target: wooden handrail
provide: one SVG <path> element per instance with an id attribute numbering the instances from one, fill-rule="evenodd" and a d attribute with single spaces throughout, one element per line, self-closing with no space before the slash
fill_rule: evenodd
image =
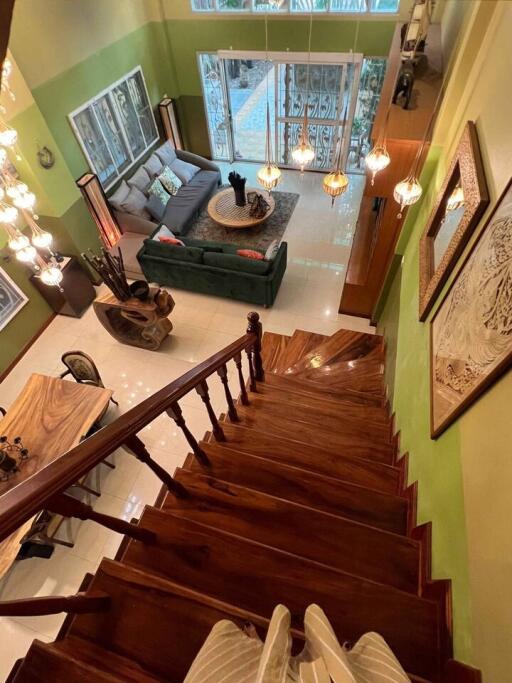
<path id="1" fill-rule="evenodd" d="M 48 500 L 70 487 L 83 476 L 113 452 L 197 386 L 221 368 L 229 361 L 236 358 L 242 351 L 253 349 L 259 357 L 261 329 L 258 313 L 249 313 L 248 318 L 249 322 L 248 333 L 170 383 L 137 405 L 66 453 L 66 457 L 60 457 L 21 483 L 0 496 L 0 541 L 4 539 L 41 510 L 45 508 Z"/>

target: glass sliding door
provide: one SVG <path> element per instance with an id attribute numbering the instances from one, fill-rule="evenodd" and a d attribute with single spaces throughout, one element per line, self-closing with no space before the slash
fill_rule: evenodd
<path id="1" fill-rule="evenodd" d="M 204 103 L 211 149 L 212 159 L 233 161 L 233 143 L 231 122 L 224 77 L 224 65 L 216 53 L 198 53 L 198 61 L 202 86 Z"/>

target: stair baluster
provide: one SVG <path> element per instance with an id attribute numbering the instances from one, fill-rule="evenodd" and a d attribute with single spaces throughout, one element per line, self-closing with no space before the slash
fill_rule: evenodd
<path id="1" fill-rule="evenodd" d="M 195 456 L 200 463 L 204 466 L 208 466 L 210 464 L 207 456 L 201 448 L 193 435 L 190 431 L 187 426 L 180 407 L 176 401 L 166 412 L 175 422 L 177 426 L 181 429 Z"/>
<path id="2" fill-rule="evenodd" d="M 137 435 L 133 435 L 125 441 L 124 446 L 140 461 L 147 465 L 162 482 L 166 486 L 169 491 L 177 497 L 182 498 L 187 497 L 187 493 L 184 487 L 176 481 L 173 478 L 168 472 L 152 459 L 144 444 Z"/>
<path id="3" fill-rule="evenodd" d="M 228 406 L 228 415 L 231 422 L 238 422 L 239 420 L 238 414 L 231 393 L 228 382 L 227 366 L 223 365 L 217 372 L 220 378 L 223 385 L 227 404 Z"/>
<path id="4" fill-rule="evenodd" d="M 234 354 L 234 359 L 238 372 L 239 381 L 240 385 L 240 400 L 243 405 L 249 405 L 249 401 L 246 389 L 245 382 L 242 369 L 242 357 L 241 353 Z"/>
<path id="5" fill-rule="evenodd" d="M 124 534 L 145 543 L 154 543 L 156 539 L 156 534 L 150 530 L 111 516 L 94 511 L 92 507 L 66 494 L 60 493 L 49 500 L 46 507 L 51 512 L 67 517 L 76 518 L 82 520 L 92 520 L 118 533 Z"/>
<path id="6" fill-rule="evenodd" d="M 251 348 L 246 349 L 247 359 L 248 357 L 249 373 L 250 377 L 249 382 L 250 392 L 256 392 L 257 390 L 256 377 L 253 360 L 253 352 Z"/>
<path id="7" fill-rule="evenodd" d="M 252 355 L 255 378 L 258 381 L 264 381 L 264 372 L 261 354 L 262 334 L 262 325 L 260 321 L 259 314 L 255 312 L 248 313 L 248 322 L 247 333 L 256 335 L 257 339 L 252 348 Z"/>
<path id="8" fill-rule="evenodd" d="M 217 441 L 225 441 L 226 439 L 223 430 L 219 423 L 211 404 L 207 382 L 204 380 L 196 387 L 196 391 L 205 405 L 212 427 L 213 435 Z"/>

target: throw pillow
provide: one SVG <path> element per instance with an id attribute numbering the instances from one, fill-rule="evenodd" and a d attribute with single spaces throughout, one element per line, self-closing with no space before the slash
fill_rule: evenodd
<path id="1" fill-rule="evenodd" d="M 170 166 L 171 169 L 182 182 L 184 184 L 186 184 L 192 180 L 192 179 L 201 169 L 197 166 L 181 160 L 179 159 L 175 159 Z"/>
<path id="2" fill-rule="evenodd" d="M 176 158 L 176 153 L 174 148 L 171 143 L 167 141 L 154 152 L 164 165 L 170 166 Z"/>
<path id="3" fill-rule="evenodd" d="M 156 154 L 153 153 L 144 164 L 143 167 L 147 172 L 150 178 L 157 176 L 161 172 L 163 168 L 163 164 Z"/>
<path id="4" fill-rule="evenodd" d="M 171 244 L 179 246 L 185 246 L 184 242 L 174 237 L 160 236 L 158 239 L 159 241 L 167 244 Z"/>
<path id="5" fill-rule="evenodd" d="M 160 201 L 165 205 L 169 199 L 169 194 L 164 187 L 159 179 L 155 178 L 151 184 L 148 189 L 148 194 L 158 197 Z"/>
<path id="6" fill-rule="evenodd" d="M 149 185 L 151 180 L 145 168 L 141 166 L 134 174 L 134 175 L 126 181 L 130 187 L 135 187 L 144 194 L 147 194 L 147 189 Z"/>
<path id="7" fill-rule="evenodd" d="M 267 260 L 273 260 L 276 256 L 279 250 L 279 244 L 277 240 L 274 240 L 268 247 L 265 254 L 264 258 Z"/>
<path id="8" fill-rule="evenodd" d="M 163 171 L 158 177 L 158 179 L 169 194 L 174 195 L 177 193 L 182 184 L 181 180 L 176 176 L 169 166 L 165 166 Z"/>
<path id="9" fill-rule="evenodd" d="M 155 232 L 152 237 L 153 240 L 159 241 L 160 237 L 164 236 L 174 238 L 175 236 L 173 232 L 166 226 L 165 225 L 161 225 Z"/>
<path id="10" fill-rule="evenodd" d="M 382 636 L 373 632 L 368 632 L 362 636 L 347 654 L 357 681 L 361 680 L 370 683 L 410 683 L 410 680 Z"/>
<path id="11" fill-rule="evenodd" d="M 117 210 L 121 210 L 121 206 L 123 202 L 127 197 L 130 191 L 130 187 L 125 180 L 122 180 L 120 185 L 117 189 L 108 199 L 109 203 Z"/>
<path id="12" fill-rule="evenodd" d="M 121 205 L 121 210 L 130 214 L 141 217 L 146 219 L 151 217 L 145 207 L 147 202 L 146 196 L 135 186 L 131 186 L 128 195 Z"/>
<path id="13" fill-rule="evenodd" d="M 159 223 L 163 220 L 165 213 L 167 202 L 170 196 L 167 192 L 167 199 L 163 203 L 156 195 L 149 195 L 145 208 L 149 212 L 153 219 Z"/>
<path id="14" fill-rule="evenodd" d="M 264 255 L 259 252 L 254 250 L 246 249 L 240 249 L 236 251 L 237 255 L 248 258 L 258 260 L 264 260 Z"/>
<path id="15" fill-rule="evenodd" d="M 256 678 L 256 683 L 285 683 L 287 680 L 287 676 L 291 654 L 292 639 L 290 632 L 291 615 L 288 609 L 283 605 L 277 605 L 273 612 L 265 640 Z"/>

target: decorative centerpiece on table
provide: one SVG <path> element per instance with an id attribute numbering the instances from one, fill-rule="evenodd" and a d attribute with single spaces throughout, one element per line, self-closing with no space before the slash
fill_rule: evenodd
<path id="1" fill-rule="evenodd" d="M 248 201 L 250 205 L 250 215 L 256 218 L 260 218 L 264 217 L 267 213 L 270 207 L 269 203 L 265 199 L 261 193 L 255 192 L 250 192 L 247 196 Z"/>
<path id="2" fill-rule="evenodd" d="M 247 179 L 243 177 L 238 173 L 234 171 L 231 171 L 228 176 L 228 182 L 232 185 L 235 195 L 235 202 L 236 206 L 242 207 L 246 206 L 245 184 Z"/>
<path id="3" fill-rule="evenodd" d="M 6 435 L 0 436 L 0 482 L 6 481 L 13 475 L 20 470 L 20 464 L 29 457 L 28 449 L 24 447 L 21 437 L 15 437 L 11 443 Z"/>
<path id="4" fill-rule="evenodd" d="M 98 274 L 110 290 L 111 294 L 100 296 L 93 302 L 93 307 L 100 322 L 115 339 L 122 343 L 152 350 L 157 350 L 166 336 L 171 332 L 173 326 L 168 317 L 174 307 L 175 303 L 170 293 L 156 286 L 152 287 L 144 280 L 138 280 L 129 284 L 125 275 L 122 252 L 119 248 L 116 256 L 103 249 L 100 257 L 91 252 L 82 255 L 85 260 Z"/>

